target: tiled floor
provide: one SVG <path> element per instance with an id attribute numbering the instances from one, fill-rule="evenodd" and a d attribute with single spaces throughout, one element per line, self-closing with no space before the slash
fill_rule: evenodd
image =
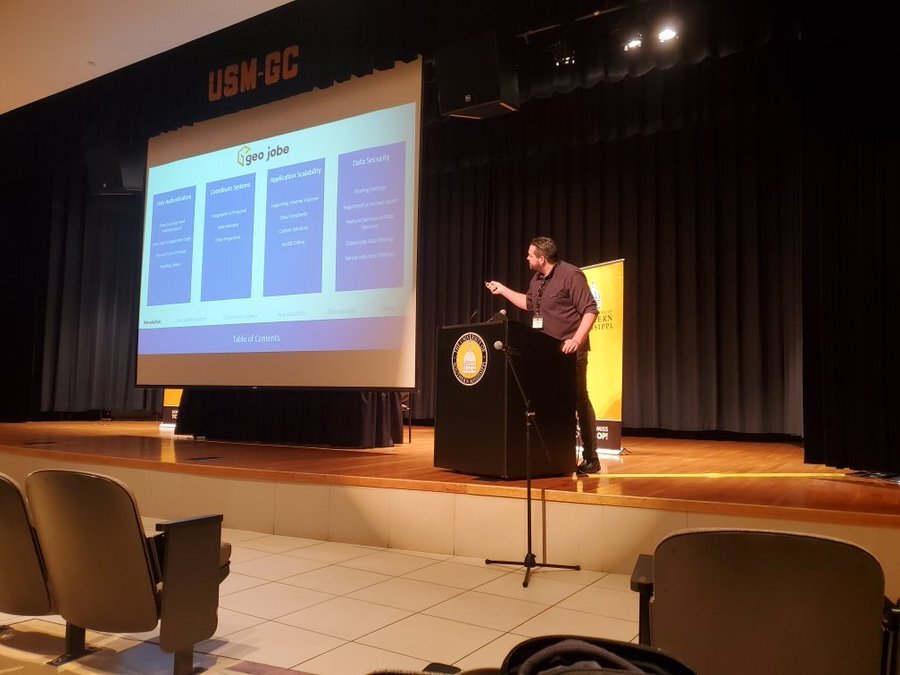
<path id="1" fill-rule="evenodd" d="M 536 569 L 527 588 L 522 588 L 523 568 L 485 565 L 483 560 L 376 548 L 226 529 L 222 537 L 233 544 L 231 573 L 220 588 L 219 627 L 211 640 L 197 645 L 195 662 L 211 672 L 268 674 L 285 670 L 322 675 L 351 675 L 386 668 L 418 670 L 435 661 L 466 669 L 500 665 L 508 650 L 526 638 L 546 634 L 586 634 L 628 641 L 637 637 L 638 598 L 628 588 L 627 576 L 596 572 Z M 88 641 L 102 650 L 59 669 L 68 673 L 165 673 L 171 670 L 171 655 L 162 653 L 154 643 L 156 633 L 114 636 L 88 632 Z M 13 629 L 0 637 L 0 656 L 33 665 L 62 653 L 63 622 L 59 617 L 24 618 L 0 614 L 0 624 L 9 623 Z"/>

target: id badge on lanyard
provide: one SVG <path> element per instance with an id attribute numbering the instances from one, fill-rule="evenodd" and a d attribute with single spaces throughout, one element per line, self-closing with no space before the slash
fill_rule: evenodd
<path id="1" fill-rule="evenodd" d="M 532 329 L 542 330 L 543 326 L 543 318 L 541 314 L 541 306 L 547 278 L 542 277 L 534 308 L 534 312 L 532 320 Z"/>

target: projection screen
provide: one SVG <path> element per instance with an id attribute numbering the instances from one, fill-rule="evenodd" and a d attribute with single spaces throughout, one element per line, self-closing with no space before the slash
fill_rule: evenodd
<path id="1" fill-rule="evenodd" d="M 413 388 L 415 384 L 417 226 L 421 85 L 420 60 L 332 86 L 174 131 L 151 139 L 148 150 L 137 355 L 138 386 L 278 386 L 282 387 Z"/>

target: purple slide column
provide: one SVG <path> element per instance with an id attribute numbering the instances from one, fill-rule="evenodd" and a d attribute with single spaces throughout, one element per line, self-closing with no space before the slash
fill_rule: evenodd
<path id="1" fill-rule="evenodd" d="M 402 142 L 347 153 L 339 156 L 338 171 L 336 270 L 336 290 L 341 291 L 399 287 L 403 285 L 404 221 L 406 143 Z"/>
<path id="2" fill-rule="evenodd" d="M 320 159 L 270 170 L 267 175 L 264 296 L 316 293 L 322 290 L 323 203 L 325 159 Z"/>

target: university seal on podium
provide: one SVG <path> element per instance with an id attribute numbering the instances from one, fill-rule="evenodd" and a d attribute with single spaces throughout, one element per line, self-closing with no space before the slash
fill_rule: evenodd
<path id="1" fill-rule="evenodd" d="M 451 354 L 451 367 L 454 375 L 459 382 L 466 386 L 472 386 L 478 384 L 486 371 L 488 359 L 488 352 L 486 344 L 479 334 L 472 332 L 468 332 L 460 336 L 456 341 Z"/>

